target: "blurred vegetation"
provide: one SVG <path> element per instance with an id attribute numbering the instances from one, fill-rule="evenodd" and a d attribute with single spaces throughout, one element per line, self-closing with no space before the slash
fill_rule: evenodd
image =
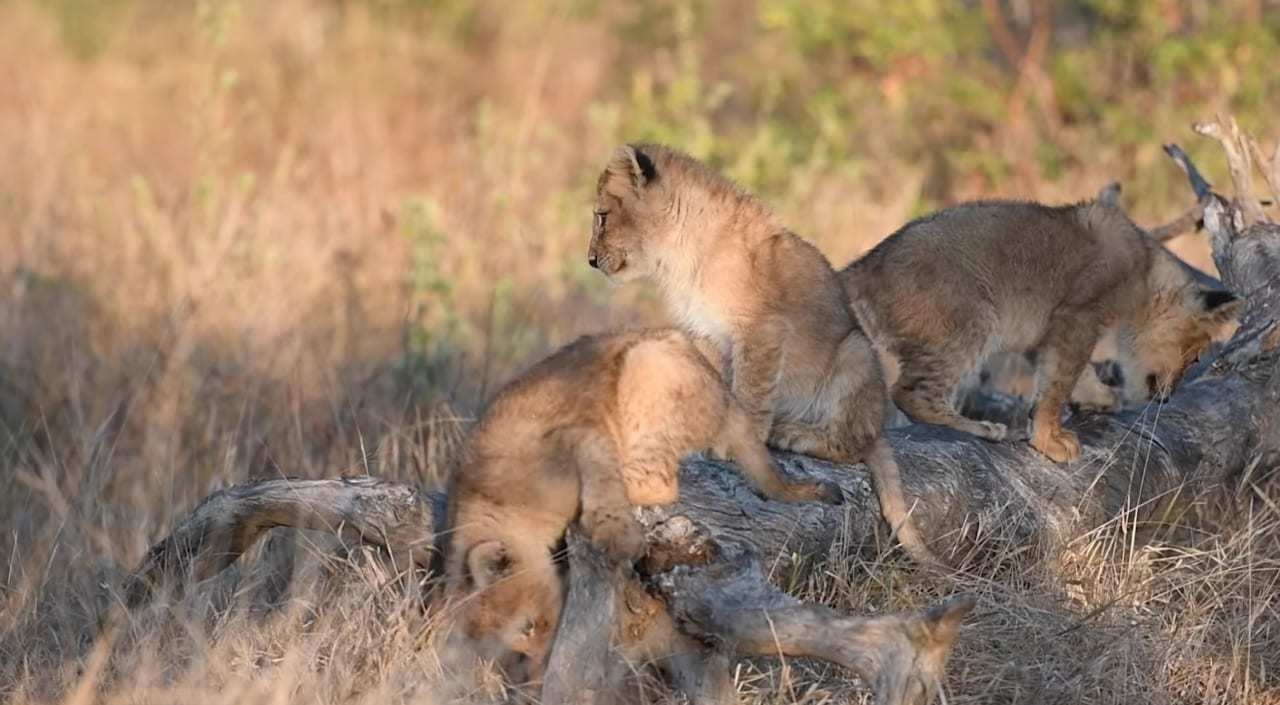
<path id="1" fill-rule="evenodd" d="M 1075 2 L 913 0 L 888 4 L 867 0 L 642 0 L 620 9 L 598 2 L 571 2 L 562 7 L 565 22 L 603 22 L 622 46 L 610 94 L 601 95 L 592 110 L 596 125 L 616 139 L 647 139 L 674 143 L 726 170 L 753 189 L 786 194 L 789 174 L 800 168 L 872 170 L 874 158 L 887 153 L 922 165 L 928 172 L 923 196 L 929 206 L 981 192 L 1002 192 L 1016 181 L 1053 182 L 1070 170 L 1090 166 L 1097 150 L 1147 153 L 1191 121 L 1213 111 L 1231 111 L 1249 128 L 1262 129 L 1275 106 L 1280 75 L 1261 69 L 1280 47 L 1280 5 L 1270 1 L 1082 0 Z M 422 26 L 444 25 L 455 42 L 490 42 L 505 14 L 487 14 L 466 0 L 370 0 L 375 7 L 415 14 Z M 1173 200 L 1169 179 L 1139 173 L 1149 156 L 1123 176 L 1139 177 L 1130 192 L 1139 199 Z"/>
<path id="2" fill-rule="evenodd" d="M 618 4 L 589 0 L 557 0 L 544 9 L 558 23 L 600 24 L 620 46 L 608 86 L 591 107 L 594 125 L 616 140 L 657 140 L 676 144 L 724 169 L 753 189 L 785 194 L 788 174 L 798 168 L 873 169 L 873 155 L 889 154 L 924 165 L 929 174 L 924 196 L 931 205 L 978 191 L 1000 192 L 1018 178 L 1053 182 L 1069 170 L 1091 164 L 1092 149 L 1148 152 L 1194 119 L 1216 110 L 1235 113 L 1247 129 L 1263 129 L 1277 102 L 1280 74 L 1264 69 L 1280 49 L 1280 4 L 1272 0 L 1076 0 L 1072 2 L 912 0 L 890 3 L 865 0 L 643 0 Z M 546 30 L 540 9 L 505 10 L 503 3 L 468 0 L 342 0 L 334 5 L 344 15 L 367 9 L 388 32 L 413 32 L 423 44 L 442 43 L 483 54 L 491 43 Z M 158 0 L 38 0 L 56 20 L 69 50 L 89 61 L 141 13 L 162 13 Z M 1166 179 L 1139 175 L 1134 196 L 1171 199 Z M 1027 133 L 1011 151 L 1009 134 Z M 1045 35 L 1045 48 L 1036 52 L 1037 32 Z M 216 15 L 200 2 L 204 22 Z"/>

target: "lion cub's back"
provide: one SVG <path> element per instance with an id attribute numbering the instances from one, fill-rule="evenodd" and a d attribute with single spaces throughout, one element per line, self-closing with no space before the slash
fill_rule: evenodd
<path id="1" fill-rule="evenodd" d="M 944 289 L 989 297 L 1001 288 L 1031 286 L 1038 289 L 1053 288 L 1058 280 L 1097 258 L 1098 243 L 1076 218 L 1075 207 L 1052 208 L 1032 203 L 994 201 L 960 204 L 909 223 L 880 243 L 858 263 L 863 273 L 917 289 Z"/>
<path id="2" fill-rule="evenodd" d="M 654 404 L 705 404 L 709 401 L 722 405 L 728 392 L 720 378 L 686 335 L 674 328 L 632 330 L 581 337 L 546 357 L 504 388 L 489 405 L 474 436 L 487 447 L 519 445 L 531 449 L 546 445 L 565 433 L 584 430 L 609 432 L 616 423 L 617 409 L 623 398 L 643 405 L 651 397 Z M 682 408 L 655 407 L 651 423 L 657 427 L 681 416 Z"/>
<path id="3" fill-rule="evenodd" d="M 1092 204 L 1053 207 L 1027 202 L 989 201 L 952 206 L 905 225 L 840 274 L 859 317 L 869 317 L 872 328 L 896 329 L 913 337 L 957 335 L 970 321 L 984 318 L 1003 335 L 1035 337 L 1040 324 L 1063 302 L 1101 300 L 1119 283 L 1124 272 L 1136 269 L 1143 254 L 1138 231 L 1112 223 Z"/>
<path id="4" fill-rule="evenodd" d="M 629 425 L 621 431 L 628 436 L 649 435 L 663 436 L 674 439 L 679 437 L 711 438 L 722 424 L 730 393 L 720 375 L 702 355 L 685 334 L 675 329 L 662 329 L 650 332 L 627 349 L 621 361 L 617 387 L 616 407 L 619 422 Z"/>

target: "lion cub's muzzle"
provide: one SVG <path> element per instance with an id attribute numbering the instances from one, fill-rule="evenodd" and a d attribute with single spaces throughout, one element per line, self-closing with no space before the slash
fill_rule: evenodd
<path id="1" fill-rule="evenodd" d="M 619 273 L 626 265 L 626 257 L 625 253 L 616 251 L 612 252 L 603 252 L 593 249 L 589 251 L 587 259 L 589 265 L 605 274 L 607 276 L 612 276 Z"/>

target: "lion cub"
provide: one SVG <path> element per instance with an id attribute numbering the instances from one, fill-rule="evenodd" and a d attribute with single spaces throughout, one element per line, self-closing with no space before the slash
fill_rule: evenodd
<path id="1" fill-rule="evenodd" d="M 761 202 L 689 156 L 659 145 L 627 145 L 617 149 L 599 178 L 593 231 L 587 262 L 618 283 L 648 276 L 658 282 L 669 310 L 682 329 L 696 337 L 712 361 L 728 372 L 733 393 L 749 414 L 752 435 L 777 447 L 841 463 L 868 462 L 884 515 L 906 549 L 918 560 L 932 561 L 931 553 L 909 520 L 898 469 L 883 433 L 888 398 L 882 370 L 869 342 L 852 317 L 838 279 L 824 256 L 814 246 L 785 228 Z"/>
<path id="2" fill-rule="evenodd" d="M 736 462 L 756 490 L 770 499 L 839 501 L 839 489 L 822 483 L 789 483 L 778 474 L 763 443 L 751 433 L 751 423 L 718 374 L 683 334 L 671 328 L 582 337 L 543 360 L 501 390 L 469 433 L 462 461 L 452 478 L 448 495 L 445 575 L 447 592 L 461 601 L 461 627 L 474 650 L 498 658 L 512 679 L 539 680 L 563 599 L 562 584 L 551 556 L 570 522 L 577 518 L 587 536 L 616 560 L 635 559 L 644 547 L 644 535 L 631 510 L 633 506 L 671 503 L 677 498 L 677 468 L 680 457 L 718 443 L 731 449 Z"/>
<path id="3" fill-rule="evenodd" d="M 897 357 L 900 374 L 891 393 L 898 406 L 916 421 L 944 425 L 997 441 L 1006 437 L 1005 426 L 960 417 L 954 405 L 957 388 L 992 352 L 1034 352 L 1039 382 L 1030 445 L 1057 463 L 1073 460 L 1082 452 L 1076 435 L 1060 426 L 1060 413 L 1103 334 L 1114 333 L 1128 399 L 1141 399 L 1170 388 L 1213 339 L 1226 331 L 1238 314 L 1242 303 L 1229 293 L 1203 288 L 1173 255 L 1144 233 L 1115 204 L 1091 201 L 1054 208 L 1027 202 L 981 202 L 958 205 L 908 223 L 839 274 L 858 318 L 878 345 Z"/>

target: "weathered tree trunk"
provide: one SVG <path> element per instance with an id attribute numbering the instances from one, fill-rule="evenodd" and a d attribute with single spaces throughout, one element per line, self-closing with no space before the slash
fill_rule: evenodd
<path id="1" fill-rule="evenodd" d="M 568 608 L 552 652 L 544 703 L 623 700 L 625 670 L 612 658 L 635 654 L 666 659 L 674 680 L 699 702 L 725 702 L 723 653 L 810 655 L 844 665 L 868 680 L 882 703 L 923 702 L 937 687 L 956 624 L 973 603 L 962 597 L 929 612 L 862 619 L 797 601 L 769 585 L 758 559 L 795 553 L 825 555 L 835 538 L 870 547 L 883 532 L 879 509 L 864 466 L 841 467 L 793 454 L 777 458 L 788 473 L 836 482 L 845 493 L 843 505 L 774 503 L 762 500 L 720 462 L 692 458 L 682 465 L 680 500 L 674 505 L 640 512 L 649 533 L 649 551 L 640 566 L 646 590 L 635 576 L 608 569 L 581 540 L 571 552 Z M 1087 415 L 1067 421 L 1079 434 L 1085 453 L 1073 464 L 1054 465 L 1022 442 L 992 443 L 940 427 L 914 425 L 889 432 L 916 525 L 938 556 L 954 563 L 981 558 L 989 544 L 1049 550 L 1069 537 L 1128 513 L 1140 522 L 1168 509 L 1170 501 L 1233 481 L 1257 458 L 1273 464 L 1280 453 L 1280 375 L 1276 375 L 1280 344 L 1280 227 L 1267 221 L 1257 202 L 1237 207 L 1212 194 L 1181 151 L 1171 148 L 1197 191 L 1198 209 L 1179 220 L 1203 218 L 1225 286 L 1249 300 L 1243 323 L 1231 341 L 1191 372 L 1167 402 L 1112 415 Z M 420 566 L 443 498 L 376 481 L 265 481 L 210 496 L 170 537 L 151 550 L 130 587 L 130 603 L 140 601 L 161 576 L 192 567 L 200 577 L 226 566 L 271 525 L 338 530 L 346 537 L 384 546 Z M 981 405 L 993 415 L 1026 413 L 1023 407 L 999 400 Z M 712 649 L 690 656 L 672 652 L 674 642 L 687 650 L 690 636 Z M 941 647 L 921 648 L 921 633 Z M 1233 177 L 1248 167 L 1232 162 Z"/>
<path id="2" fill-rule="evenodd" d="M 249 482 L 216 492 L 205 498 L 165 539 L 152 546 L 124 586 L 126 606 L 135 607 L 148 601 L 155 587 L 172 577 L 171 589 L 179 594 L 188 582 L 208 579 L 232 564 L 270 529 L 281 527 L 329 532 L 352 544 L 371 544 L 388 550 L 394 565 L 403 570 L 431 568 L 435 537 L 442 531 L 444 496 L 438 493 L 423 493 L 410 486 L 369 478 L 324 480 L 282 479 Z"/>

